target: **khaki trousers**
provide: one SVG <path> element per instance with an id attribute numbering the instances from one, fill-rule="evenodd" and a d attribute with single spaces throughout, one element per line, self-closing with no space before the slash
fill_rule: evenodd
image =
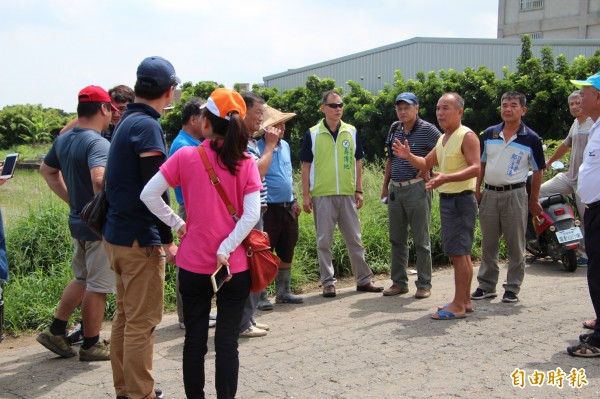
<path id="1" fill-rule="evenodd" d="M 136 240 L 132 247 L 114 245 L 104 241 L 104 245 L 112 268 L 115 272 L 116 294 L 116 314 L 113 320 L 110 347 L 111 364 L 113 373 L 113 382 L 117 396 L 127 396 L 131 399 L 155 398 L 152 370 L 154 335 L 155 327 L 161 322 L 163 311 L 164 287 L 166 258 L 162 246 L 140 247 Z"/>
<path id="2" fill-rule="evenodd" d="M 365 251 L 362 245 L 361 234 L 361 227 L 357 212 L 355 198 L 351 195 L 336 195 L 332 196 L 319 196 L 313 197 L 313 214 L 317 236 L 317 251 L 323 288 L 336 283 L 334 267 L 332 263 L 332 248 L 334 237 L 334 230 L 337 224 L 348 250 L 351 267 L 357 286 L 365 285 L 371 282 L 373 274 L 365 260 Z"/>

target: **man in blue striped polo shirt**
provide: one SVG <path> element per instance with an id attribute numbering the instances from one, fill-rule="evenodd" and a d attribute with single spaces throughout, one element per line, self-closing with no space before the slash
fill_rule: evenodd
<path id="1" fill-rule="evenodd" d="M 394 155 L 391 148 L 396 138 L 403 143 L 407 139 L 412 153 L 424 158 L 435 146 L 441 133 L 434 125 L 418 118 L 419 106 L 418 99 L 414 93 L 404 92 L 397 96 L 395 108 L 399 120 L 391 125 L 386 142 L 387 159 L 381 197 L 384 203 L 388 203 L 389 227 L 389 234 L 391 246 L 391 272 L 392 286 L 383 292 L 384 297 L 408 293 L 408 282 L 407 269 L 409 254 L 408 238 L 409 226 L 412 231 L 417 257 L 416 266 L 417 270 L 416 291 L 415 298 L 421 299 L 430 297 L 432 266 L 429 227 L 432 201 L 432 190 L 425 190 L 425 180 L 429 175 L 429 171 L 419 171 L 406 160 Z"/>
<path id="2" fill-rule="evenodd" d="M 521 121 L 526 112 L 526 97 L 520 92 L 506 92 L 501 99 L 501 113 L 502 123 L 488 128 L 480 138 L 481 156 L 481 171 L 477 181 L 475 194 L 479 205 L 479 215 L 482 238 L 482 259 L 477 278 L 480 286 L 470 295 L 473 300 L 496 297 L 496 287 L 499 275 L 498 256 L 500 236 L 504 235 L 509 257 L 509 262 L 506 283 L 503 284 L 505 291 L 502 302 L 513 303 L 518 301 L 518 296 L 525 272 L 525 235 L 527 223 L 528 199 L 525 184 L 530 166 L 533 171 L 529 207 L 533 216 L 539 215 L 542 210 L 539 200 L 539 194 L 543 170 L 546 166 L 540 137 Z M 483 193 L 481 191 L 481 182 L 485 183 Z"/>

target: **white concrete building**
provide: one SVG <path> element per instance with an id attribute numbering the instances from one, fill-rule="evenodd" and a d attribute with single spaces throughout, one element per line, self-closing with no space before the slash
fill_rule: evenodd
<path id="1" fill-rule="evenodd" d="M 517 38 L 524 34 L 528 34 L 534 39 L 600 39 L 600 0 L 499 0 L 498 15 L 498 38 Z"/>

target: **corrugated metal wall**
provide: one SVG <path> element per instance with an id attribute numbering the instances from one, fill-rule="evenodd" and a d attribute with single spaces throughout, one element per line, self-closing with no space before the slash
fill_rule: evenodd
<path id="1" fill-rule="evenodd" d="M 337 85 L 349 90 L 346 81 L 351 80 L 360 83 L 362 87 L 374 93 L 382 89 L 386 83 L 393 86 L 394 70 L 400 70 L 406 80 L 415 78 L 417 72 L 421 71 L 426 72 L 453 69 L 461 73 L 467 66 L 476 70 L 483 65 L 494 72 L 499 79 L 503 76 L 502 68 L 507 65 L 512 72 L 516 70 L 516 58 L 520 55 L 521 41 L 516 39 L 457 39 L 415 38 L 406 41 L 289 71 L 264 77 L 265 87 L 274 87 L 285 90 L 305 85 L 308 76 L 315 75 L 321 78 L 333 78 Z M 533 42 L 532 48 L 534 55 L 539 57 L 541 49 L 548 44 L 553 49 L 554 57 L 564 53 L 570 63 L 578 55 L 592 56 L 600 47 L 600 40 L 539 40 Z"/>

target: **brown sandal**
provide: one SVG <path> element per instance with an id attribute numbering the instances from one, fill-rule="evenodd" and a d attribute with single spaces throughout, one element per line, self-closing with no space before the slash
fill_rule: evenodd
<path id="1" fill-rule="evenodd" d="M 571 346 L 567 348 L 567 351 L 570 355 L 578 357 L 587 357 L 585 358 L 594 357 L 600 357 L 600 349 L 583 342 L 575 346 Z"/>

